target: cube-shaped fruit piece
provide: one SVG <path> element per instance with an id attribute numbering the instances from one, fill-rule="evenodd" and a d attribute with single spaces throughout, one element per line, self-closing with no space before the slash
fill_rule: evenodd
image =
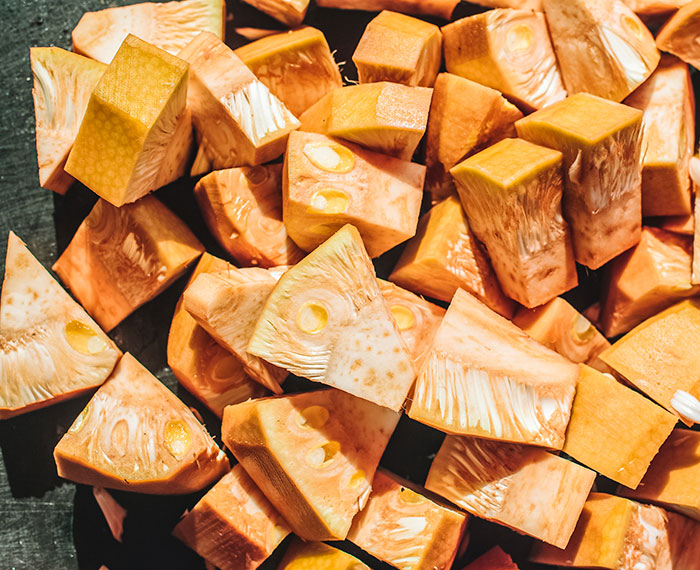
<path id="1" fill-rule="evenodd" d="M 399 418 L 397 413 L 338 390 L 323 390 L 313 392 L 256 400 L 227 407 L 224 412 L 222 439 L 265 495 L 288 522 L 295 533 L 306 540 L 341 540 L 346 537 L 354 517 L 365 505 L 371 491 L 371 482 L 380 459 Z"/>
<path id="2" fill-rule="evenodd" d="M 697 27 L 700 20 L 700 0 L 693 0 L 680 7 L 678 11 L 670 18 L 659 32 L 656 38 L 656 44 L 658 49 L 675 55 L 685 62 L 696 68 L 700 66 L 700 48 L 695 40 L 697 33 Z"/>
<path id="3" fill-rule="evenodd" d="M 102 76 L 107 66 L 101 63 L 56 47 L 31 47 L 30 58 L 34 84 L 32 89 L 36 127 L 36 146 L 40 185 L 61 194 L 65 193 L 75 179 L 64 171 L 65 163 L 79 129 L 92 92 Z"/>
<path id="4" fill-rule="evenodd" d="M 225 406 L 264 396 L 268 394 L 264 387 L 250 378 L 246 373 L 241 361 L 218 343 L 195 320 L 183 307 L 182 296 L 176 306 L 169 332 L 167 347 L 167 359 L 168 365 L 183 386 L 204 403 L 217 415 L 221 417 Z M 196 267 L 188 283 L 191 284 L 197 276 L 203 273 L 217 273 L 226 271 L 232 268 L 230 264 L 205 252 Z"/>
<path id="5" fill-rule="evenodd" d="M 297 117 L 328 93 L 342 86 L 342 77 L 322 31 L 312 27 L 303 27 L 298 29 L 265 37 L 236 49 L 235 53 L 288 109 Z"/>
<path id="6" fill-rule="evenodd" d="M 80 226 L 69 244 L 52 268 L 92 316 L 106 331 L 110 330 L 143 304 L 160 294 L 194 262 L 204 250 L 203 246 L 179 218 L 153 196 L 147 196 L 136 202 L 118 208 L 100 199 Z"/>
<path id="7" fill-rule="evenodd" d="M 683 414 L 679 401 L 683 402 L 687 398 L 694 400 L 700 399 L 700 352 L 696 349 L 700 344 L 700 300 L 686 300 L 646 320 L 628 333 L 600 355 L 601 359 L 634 386 L 667 409 L 688 420 L 688 416 Z"/>
<path id="8" fill-rule="evenodd" d="M 500 91 L 527 109 L 538 109 L 564 99 L 567 94 L 563 85 L 550 39 L 545 18 L 542 13 L 521 9 L 495 9 L 453 22 L 442 28 L 444 38 L 445 64 L 448 72 L 464 77 Z"/>
<path id="9" fill-rule="evenodd" d="M 682 299 L 694 296 L 700 293 L 700 286 L 691 284 L 692 245 L 690 237 L 670 233 L 657 228 L 644 227 L 640 242 L 633 248 L 619 256 L 607 267 L 603 285 L 600 322 L 606 336 L 611 337 L 627 332 L 643 321 Z"/>
<path id="10" fill-rule="evenodd" d="M 124 41 L 91 95 L 84 117 L 65 166 L 66 171 L 116 207 L 132 201 L 184 175 L 192 144 L 191 115 L 186 107 L 188 76 L 188 63 L 129 34 Z"/>
<path id="11" fill-rule="evenodd" d="M 147 2 L 104 9 L 99 11 L 85 12 L 72 33 L 73 51 L 104 63 L 110 63 L 127 35 L 132 34 L 157 47 L 175 55 L 201 31 L 208 31 L 223 39 L 225 26 L 225 0 L 185 0 L 160 3 Z"/>
<path id="12" fill-rule="evenodd" d="M 563 451 L 578 461 L 611 479 L 631 488 L 636 488 L 662 444 L 668 438 L 678 418 L 636 392 L 617 382 L 613 377 L 583 365 L 581 369 Z"/>
<path id="13" fill-rule="evenodd" d="M 456 192 L 454 181 L 447 171 L 459 162 L 470 155 L 497 142 L 502 139 L 516 134 L 514 123 L 524 115 L 497 91 L 453 74 L 441 73 L 435 82 L 427 130 L 425 158 L 427 168 L 426 189 L 431 193 L 433 204 Z"/>
<path id="14" fill-rule="evenodd" d="M 217 480 L 229 469 L 228 459 L 187 406 L 133 357 L 127 353 L 121 359 L 109 379 L 95 394 L 56 446 L 54 456 L 59 476 L 78 483 L 135 492 L 157 494 L 183 494 L 195 492 Z"/>
<path id="15" fill-rule="evenodd" d="M 455 8 L 459 4 L 459 0 L 430 0 L 429 2 L 412 0 L 317 0 L 316 4 L 321 7 L 354 10 L 374 11 L 383 10 L 391 10 L 405 14 L 409 14 L 431 16 L 436 16 L 447 20 L 451 19 L 452 14 Z"/>
<path id="16" fill-rule="evenodd" d="M 653 503 L 676 511 L 700 521 L 700 488 L 697 483 L 700 473 L 700 433 L 684 429 L 675 429 L 654 458 L 641 483 L 635 490 L 620 488 L 617 493 L 630 498 Z"/>
<path id="17" fill-rule="evenodd" d="M 295 539 L 291 544 L 277 570 L 372 570 L 356 558 L 340 550 L 321 542 L 305 542 Z"/>
<path id="18" fill-rule="evenodd" d="M 309 0 L 242 0 L 245 2 L 288 26 L 292 27 L 299 26 L 304 19 L 309 5 Z"/>
<path id="19" fill-rule="evenodd" d="M 543 0 L 544 11 L 565 86 L 570 95 L 585 92 L 617 102 L 621 101 L 649 77 L 658 64 L 660 56 L 651 33 L 634 12 L 620 0 Z"/>
<path id="20" fill-rule="evenodd" d="M 112 371 L 120 355 L 119 350 L 90 317 L 60 286 L 14 233 L 10 232 L 8 237 L 4 279 L 0 301 L 0 419 L 8 418 L 73 397 L 102 384 Z"/>
<path id="21" fill-rule="evenodd" d="M 692 213 L 688 215 L 676 216 L 664 216 L 651 219 L 650 222 L 653 222 L 653 225 L 657 225 L 662 229 L 669 232 L 683 235 L 692 236 L 694 235 L 695 227 L 694 215 Z"/>
<path id="22" fill-rule="evenodd" d="M 258 321 L 247 349 L 249 353 L 300 376 L 335 387 L 393 410 L 400 410 L 415 377 L 411 356 L 400 335 L 400 331 L 380 290 L 371 261 L 365 250 L 359 232 L 348 224 L 283 275 L 270 295 Z"/>
<path id="23" fill-rule="evenodd" d="M 390 82 L 379 82 L 367 84 L 353 85 L 337 89 L 325 96 L 303 114 L 300 118 L 302 124 L 300 130 L 325 134 L 357 143 L 371 150 L 410 161 L 426 129 L 432 94 L 432 89 L 423 87 L 412 87 Z"/>
<path id="24" fill-rule="evenodd" d="M 354 520 L 347 539 L 379 559 L 399 568 L 415 570 L 448 570 L 456 556 L 466 524 L 466 515 L 427 497 L 425 491 L 393 474 L 379 468 L 375 475 L 367 504 Z"/>
<path id="25" fill-rule="evenodd" d="M 352 224 L 357 227 L 371 257 L 376 257 L 415 235 L 419 216 L 425 172 L 425 166 L 366 150 L 352 143 L 341 142 L 317 133 L 294 132 L 290 136 L 286 154 L 283 181 L 283 219 L 290 237 L 304 250 L 311 251 L 331 236 L 345 224 Z"/>
<path id="26" fill-rule="evenodd" d="M 198 139 L 214 169 L 219 169 L 246 165 L 253 166 L 276 159 L 284 150 L 289 132 L 299 127 L 299 122 L 276 96 L 268 89 L 224 42 L 212 33 L 204 32 L 197 35 L 178 55 L 191 64 L 188 100 Z"/>
<path id="27" fill-rule="evenodd" d="M 232 470 L 218 481 L 181 520 L 173 530 L 174 535 L 201 556 L 221 570 L 255 570 L 276 548 L 290 532 L 287 524 L 252 481 L 241 465 L 236 465 Z"/>
<path id="28" fill-rule="evenodd" d="M 457 183 L 457 188 L 471 228 L 487 249 L 500 284 L 507 295 L 529 308 L 538 306 L 576 286 L 578 282 L 569 229 L 563 218 L 561 205 L 563 186 L 561 170 L 562 156 L 560 152 L 518 139 L 507 138 L 470 157 L 450 170 Z"/>
<path id="29" fill-rule="evenodd" d="M 686 215 L 691 213 L 691 187 L 689 175 L 689 162 L 692 155 L 695 137 L 694 120 L 694 99 L 688 66 L 674 57 L 665 55 L 651 77 L 625 100 L 625 104 L 643 110 L 643 146 L 646 150 L 643 160 L 642 181 L 642 211 L 644 216 Z"/>
<path id="30" fill-rule="evenodd" d="M 184 307 L 207 332 L 241 361 L 247 373 L 255 380 L 275 393 L 282 393 L 281 385 L 288 372 L 246 352 L 246 348 L 265 304 L 279 277 L 280 273 L 257 268 L 238 269 L 232 268 L 219 274 L 206 274 L 198 276 L 186 290 L 183 295 Z"/>
<path id="31" fill-rule="evenodd" d="M 642 111 L 586 94 L 580 93 L 530 115 L 516 122 L 516 129 L 520 137 L 536 144 L 562 151 L 565 177 L 564 184 L 563 213 L 571 228 L 576 261 L 595 270 L 639 241 L 641 229 L 641 189 Z"/>
<path id="32" fill-rule="evenodd" d="M 506 526 L 518 532 L 532 536 L 561 548 L 566 547 L 596 476 L 593 471 L 534 446 L 512 444 L 451 435 L 446 437 L 430 469 L 425 488 L 442 496 L 471 514 Z"/>
<path id="33" fill-rule="evenodd" d="M 386 81 L 413 86 L 432 87 L 440 68 L 442 56 L 442 36 L 439 28 L 432 24 L 400 13 L 384 10 L 368 24 L 352 57 L 357 68 L 360 83 L 369 83 Z"/>
<path id="34" fill-rule="evenodd" d="M 561 449 L 574 395 L 578 374 L 578 366 L 538 343 L 509 321 L 492 311 L 471 295 L 460 289 L 456 294 L 433 340 L 432 346 L 419 372 L 408 414 L 413 419 L 450 433 L 525 443 Z"/>
<path id="35" fill-rule="evenodd" d="M 700 524 L 675 513 L 669 513 L 656 506 L 644 505 L 623 498 L 601 493 L 591 493 L 569 545 L 564 550 L 543 544 L 536 545 L 531 555 L 531 560 L 538 563 L 569 567 L 600 568 L 611 570 L 637 570 L 643 566 L 660 570 L 695 569 L 700 558 Z"/>
<path id="36" fill-rule="evenodd" d="M 305 254 L 289 237 L 282 220 L 282 165 L 275 164 L 266 166 L 232 168 L 213 172 L 199 180 L 195 186 L 194 193 L 208 227 L 225 250 L 242 266 L 259 266 L 266 268 L 282 265 L 292 265 L 302 259 Z"/>
<path id="37" fill-rule="evenodd" d="M 464 568 L 463 570 L 519 570 L 517 565 L 512 560 L 509 555 L 502 550 L 499 546 L 496 546 L 491 549 Z"/>
<path id="38" fill-rule="evenodd" d="M 511 318 L 515 304 L 503 294 L 489 261 L 470 228 L 458 197 L 452 196 L 435 206 L 420 219 L 416 236 L 409 241 L 389 278 L 393 282 L 411 291 L 443 301 L 449 302 L 459 288 L 465 289 L 501 315 Z"/>

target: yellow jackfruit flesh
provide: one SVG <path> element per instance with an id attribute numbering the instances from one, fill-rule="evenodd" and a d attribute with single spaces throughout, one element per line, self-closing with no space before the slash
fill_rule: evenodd
<path id="1" fill-rule="evenodd" d="M 243 1 L 283 23 L 291 27 L 300 25 L 304 18 L 309 5 L 309 0 L 245 0 Z"/>

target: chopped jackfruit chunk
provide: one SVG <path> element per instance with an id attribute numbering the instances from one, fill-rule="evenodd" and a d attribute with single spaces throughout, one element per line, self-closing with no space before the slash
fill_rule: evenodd
<path id="1" fill-rule="evenodd" d="M 242 0 L 245 2 L 283 23 L 291 27 L 298 26 L 304 20 L 309 4 L 309 0 Z"/>
<path id="2" fill-rule="evenodd" d="M 696 68 L 700 67 L 700 47 L 696 41 L 698 21 L 700 23 L 700 4 L 698 0 L 686 2 L 678 10 L 666 23 L 656 36 L 656 46 L 661 50 L 675 55 L 685 62 Z"/>
<path id="3" fill-rule="evenodd" d="M 353 556 L 324 543 L 318 542 L 303 542 L 296 539 L 290 546 L 278 569 L 279 570 L 371 570 L 370 568 Z"/>

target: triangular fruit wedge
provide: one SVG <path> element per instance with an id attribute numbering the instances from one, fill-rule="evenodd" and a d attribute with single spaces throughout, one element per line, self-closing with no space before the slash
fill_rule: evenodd
<path id="1" fill-rule="evenodd" d="M 65 193 L 74 179 L 64 171 L 64 166 L 82 120 L 92 92 L 106 69 L 105 65 L 88 58 L 54 47 L 41 48 L 35 46 L 29 50 L 34 84 L 32 90 L 36 123 L 36 144 L 39 169 L 39 178 L 41 186 L 61 194 Z"/>
<path id="2" fill-rule="evenodd" d="M 434 338 L 431 350 L 419 372 L 409 412 L 411 418 L 447 432 L 537 445 L 557 449 L 563 446 L 579 371 L 579 367 L 535 341 L 509 321 L 494 312 L 463 290 L 458 290 Z"/>
<path id="3" fill-rule="evenodd" d="M 620 0 L 543 0 L 543 5 L 552 40 L 566 88 L 570 95 L 585 92 L 618 102 L 622 100 L 647 79 L 659 63 L 660 55 L 656 48 L 652 34 L 634 12 Z"/>
<path id="4" fill-rule="evenodd" d="M 268 499 L 288 522 L 295 533 L 306 540 L 343 540 L 349 531 L 353 518 L 365 505 L 371 491 L 371 482 L 381 457 L 399 418 L 397 413 L 341 391 L 332 389 L 278 397 L 261 399 L 226 407 L 221 434 L 225 443 Z"/>
<path id="5" fill-rule="evenodd" d="M 373 265 L 363 246 L 359 233 L 353 226 L 347 225 L 283 275 L 267 300 L 248 347 L 248 352 L 300 376 L 335 387 L 393 410 L 401 409 L 415 376 L 410 356 L 377 283 Z"/>
<path id="6" fill-rule="evenodd" d="M 230 468 L 228 460 L 193 414 L 191 410 L 132 356 L 128 353 L 123 356 L 109 379 L 95 394 L 56 446 L 54 456 L 59 476 L 78 483 L 129 491 L 154 494 L 183 494 L 195 492 L 217 480 Z"/>
<path id="7" fill-rule="evenodd" d="M 496 546 L 491 549 L 468 565 L 462 570 L 519 570 L 518 566 L 513 561 L 509 555 L 502 550 L 499 546 Z"/>
<path id="8" fill-rule="evenodd" d="M 290 27 L 295 27 L 300 25 L 304 19 L 309 5 L 309 0 L 242 0 L 245 2 Z"/>
<path id="9" fill-rule="evenodd" d="M 197 277 L 183 294 L 184 307 L 197 322 L 201 326 L 224 347 L 240 359 L 247 373 L 255 380 L 273 392 L 282 393 L 280 385 L 287 376 L 287 371 L 271 364 L 247 352 L 246 349 L 267 300 L 278 280 L 280 273 L 257 268 L 236 269 L 232 268 L 219 274 L 204 274 Z"/>
<path id="10" fill-rule="evenodd" d="M 202 31 L 208 31 L 223 39 L 225 24 L 225 0 L 185 0 L 160 3 L 148 2 L 110 8 L 94 12 L 85 12 L 72 33 L 73 51 L 105 63 L 110 63 L 128 34 L 132 34 L 175 56 L 195 35 Z"/>
<path id="11" fill-rule="evenodd" d="M 305 542 L 295 539 L 289 547 L 278 569 L 279 570 L 372 570 L 354 556 L 321 542 Z"/>
<path id="12" fill-rule="evenodd" d="M 404 0 L 317 0 L 316 4 L 321 7 L 351 10 L 375 11 L 382 10 L 391 10 L 405 14 L 421 15 L 428 16 L 436 16 L 446 20 L 450 20 L 454 10 L 459 3 L 459 0 L 432 0 L 428 1 Z M 475 2 L 485 5 L 489 5 L 488 3 L 480 2 Z M 525 2 L 530 2 L 534 0 L 525 0 Z"/>
<path id="13" fill-rule="evenodd" d="M 175 536 L 220 570 L 254 570 L 269 556 L 290 532 L 286 523 L 264 496 L 239 464 L 217 482 L 182 519 L 172 531 Z"/>
<path id="14" fill-rule="evenodd" d="M 660 30 L 656 38 L 656 46 L 661 50 L 672 54 L 696 68 L 700 67 L 700 47 L 696 43 L 697 31 L 697 24 L 700 17 L 700 1 L 694 0 L 689 2 L 685 2 Z"/>
<path id="15" fill-rule="evenodd" d="M 5 264 L 5 275 L 0 302 L 0 419 L 8 418 L 76 396 L 103 383 L 114 367 L 120 355 L 120 351 L 83 309 L 66 293 L 15 234 L 10 231 Z"/>

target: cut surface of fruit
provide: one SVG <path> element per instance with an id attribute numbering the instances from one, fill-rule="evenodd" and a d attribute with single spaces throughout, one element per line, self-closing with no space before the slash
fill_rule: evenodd
<path id="1" fill-rule="evenodd" d="M 567 94 L 558 69 L 545 18 L 543 13 L 525 9 L 495 9 L 453 22 L 442 28 L 444 38 L 445 64 L 448 72 L 464 77 L 500 91 L 529 110 L 542 108 L 565 98 Z"/>
<path id="2" fill-rule="evenodd" d="M 473 235 L 459 200 L 456 196 L 451 196 L 435 206 L 420 219 L 415 237 L 410 240 L 390 276 L 389 280 L 415 293 L 425 295 L 448 303 L 460 287 L 470 292 L 495 311 L 508 318 L 512 316 L 515 304 L 503 294 L 489 261 L 481 246 Z"/>
<path id="3" fill-rule="evenodd" d="M 36 146 L 40 185 L 63 195 L 74 180 L 64 170 L 64 166 L 77 134 L 91 95 L 107 66 L 98 62 L 56 47 L 41 48 L 33 46 L 30 50 L 30 57 L 33 79 L 33 95 L 36 126 Z"/>
<path id="4" fill-rule="evenodd" d="M 434 87 L 427 129 L 425 159 L 427 168 L 426 181 L 426 190 L 431 193 L 433 204 L 457 192 L 453 180 L 448 171 L 460 161 L 502 139 L 516 134 L 514 123 L 524 115 L 497 91 L 454 74 L 440 73 L 437 78 Z M 466 106 L 465 101 L 471 102 Z"/>
<path id="5" fill-rule="evenodd" d="M 118 207 L 133 201 L 183 175 L 189 155 L 192 138 L 190 113 L 186 108 L 188 73 L 188 63 L 134 36 L 128 35 L 92 93 L 82 122 L 65 167 L 66 171 L 107 201 Z"/>
<path id="6" fill-rule="evenodd" d="M 276 548 L 290 532 L 286 523 L 249 477 L 241 465 L 236 465 L 232 470 L 218 481 L 182 519 L 173 530 L 174 535 L 201 556 L 221 570 L 255 570 Z"/>
<path id="7" fill-rule="evenodd" d="M 287 521 L 295 533 L 306 540 L 342 540 L 347 536 L 353 518 L 365 505 L 371 491 L 371 483 L 381 456 L 400 416 L 394 412 L 338 390 L 323 390 L 300 394 L 256 400 L 227 407 L 224 412 L 222 436 L 225 443 L 265 495 Z"/>
<path id="8" fill-rule="evenodd" d="M 246 3 L 252 6 L 283 23 L 291 27 L 299 26 L 304 19 L 309 5 L 309 0 L 242 0 Z"/>
<path id="9" fill-rule="evenodd" d="M 442 496 L 471 514 L 506 526 L 518 532 L 529 535 L 561 548 L 566 546 L 573 531 L 595 478 L 595 472 L 536 447 L 448 435 L 433 462 L 426 483 L 426 488 Z"/>
<path id="10" fill-rule="evenodd" d="M 686 300 L 648 319 L 636 327 L 601 354 L 601 359 L 621 375 L 634 386 L 671 412 L 678 413 L 672 406 L 672 398 L 679 389 L 698 399 L 700 398 L 700 353 L 696 349 L 700 342 L 700 300 Z"/>
<path id="11" fill-rule="evenodd" d="M 168 337 L 167 352 L 168 365 L 183 386 L 204 403 L 217 415 L 221 417 L 225 406 L 269 395 L 263 386 L 249 377 L 246 373 L 240 360 L 219 344 L 207 333 L 183 307 L 182 296 L 176 306 Z M 231 268 L 230 264 L 205 252 L 193 272 L 188 284 L 192 283 L 197 276 L 203 273 L 218 273 L 227 271 Z"/>
<path id="12" fill-rule="evenodd" d="M 283 180 L 283 219 L 289 235 L 300 248 L 307 251 L 313 250 L 346 224 L 353 224 L 359 231 L 371 258 L 376 257 L 415 235 L 419 216 L 425 172 L 425 166 L 366 150 L 352 143 L 342 142 L 317 133 L 295 132 L 290 135 L 286 153 Z"/>
<path id="13" fill-rule="evenodd" d="M 675 429 L 654 458 L 641 483 L 635 490 L 620 488 L 617 493 L 633 499 L 656 504 L 679 512 L 700 521 L 700 489 L 697 484 L 700 473 L 700 433 L 684 429 Z"/>
<path id="14" fill-rule="evenodd" d="M 399 329 L 379 288 L 371 261 L 364 248 L 359 232 L 348 224 L 281 277 L 267 301 L 248 346 L 248 352 L 300 376 L 335 387 L 393 410 L 400 410 L 415 377 L 411 357 L 401 336 Z"/>
<path id="15" fill-rule="evenodd" d="M 197 277 L 188 287 L 183 295 L 184 307 L 209 334 L 241 361 L 246 372 L 256 381 L 275 393 L 282 393 L 281 384 L 287 376 L 287 372 L 247 352 L 246 349 L 265 304 L 277 281 L 280 274 L 258 268 L 237 269 L 233 267 L 219 274 L 204 274 Z"/>
<path id="16" fill-rule="evenodd" d="M 226 44 L 214 34 L 203 32 L 198 35 L 179 53 L 179 57 L 189 62 L 191 66 L 188 96 L 188 106 L 192 112 L 192 119 L 196 128 L 198 141 L 214 169 L 257 165 L 276 159 L 284 150 L 289 132 L 299 127 L 299 122 L 276 96 L 270 91 Z"/>
<path id="17" fill-rule="evenodd" d="M 303 542 L 297 539 L 291 544 L 277 570 L 372 570 L 356 558 L 342 551 L 321 542 Z"/>
<path id="18" fill-rule="evenodd" d="M 585 92 L 617 102 L 621 101 L 648 78 L 659 63 L 660 54 L 656 48 L 652 34 L 634 12 L 621 0 L 542 0 L 550 33 L 565 86 L 570 95 Z"/>
<path id="19" fill-rule="evenodd" d="M 372 483 L 372 492 L 365 507 L 354 520 L 347 539 L 379 559 L 399 568 L 410 570 L 449 570 L 456 555 L 465 529 L 467 519 L 465 514 L 429 499 L 424 491 L 393 474 L 379 468 Z"/>
<path id="20" fill-rule="evenodd" d="M 695 228 L 694 214 L 683 216 L 666 216 L 652 219 L 648 221 L 653 225 L 657 225 L 662 229 L 669 232 L 693 237 Z"/>
<path id="21" fill-rule="evenodd" d="M 266 268 L 282 265 L 294 265 L 306 255 L 289 237 L 282 220 L 282 165 L 273 164 L 265 166 L 234 168 L 212 172 L 198 181 L 195 186 L 194 193 L 208 227 L 221 245 L 241 266 L 259 266 Z"/>
<path id="22" fill-rule="evenodd" d="M 451 19 L 452 14 L 455 8 L 459 4 L 459 0 L 317 0 L 316 4 L 321 7 L 355 10 L 373 11 L 384 10 L 390 10 L 406 14 L 433 16 L 440 17 L 447 20 Z"/>
<path id="23" fill-rule="evenodd" d="M 450 170 L 457 183 L 458 191 L 471 228 L 487 249 L 500 284 L 507 295 L 529 308 L 536 307 L 573 288 L 578 284 L 576 269 L 568 226 L 562 217 L 561 203 L 563 188 L 561 169 L 562 156 L 560 152 L 536 145 L 520 139 L 507 138 L 465 160 Z"/>
<path id="24" fill-rule="evenodd" d="M 602 329 L 609 338 L 627 332 L 643 321 L 682 299 L 694 296 L 700 293 L 700 285 L 691 285 L 692 246 L 691 239 L 686 236 L 669 233 L 657 228 L 645 227 L 642 232 L 641 240 L 635 247 L 619 256 L 607 267 L 603 285 L 601 321 Z"/>
<path id="25" fill-rule="evenodd" d="M 103 383 L 119 360 L 120 352 L 111 340 L 77 303 L 67 294 L 14 233 L 9 233 L 0 305 L 0 419 L 8 418 L 76 396 Z"/>
<path id="26" fill-rule="evenodd" d="M 121 359 L 109 379 L 95 394 L 56 446 L 54 456 L 59 476 L 78 483 L 136 492 L 156 494 L 183 494 L 197 491 L 221 477 L 229 468 L 228 460 L 190 410 L 176 396 L 133 357 L 127 353 Z"/>
<path id="27" fill-rule="evenodd" d="M 357 69 L 360 84 L 386 81 L 413 86 L 432 87 L 440 68 L 442 57 L 442 36 L 439 28 L 433 24 L 395 12 L 384 10 L 368 24 L 352 57 Z"/>
<path id="28" fill-rule="evenodd" d="M 134 203 L 118 208 L 100 199 L 80 226 L 74 237 L 52 268 L 93 317 L 108 332 L 139 307 L 162 292 L 188 268 L 203 252 L 204 248 L 187 226 L 154 196 L 147 196 Z"/>
<path id="29" fill-rule="evenodd" d="M 696 42 L 698 24 L 700 20 L 700 0 L 694 0 L 684 4 L 668 21 L 659 32 L 656 38 L 656 44 L 659 49 L 677 56 L 682 60 L 696 68 L 700 67 L 700 47 Z"/>
<path id="30" fill-rule="evenodd" d="M 435 336 L 430 350 L 419 372 L 409 411 L 411 418 L 446 432 L 509 441 L 513 441 L 561 449 L 569 417 L 579 370 L 578 366 L 535 341 L 509 321 L 492 311 L 471 295 L 460 289 L 456 294 Z"/>
<path id="31" fill-rule="evenodd" d="M 495 546 L 490 550 L 465 567 L 463 570 L 519 570 L 517 565 L 512 560 L 509 555 L 502 550 L 499 546 Z"/>
<path id="32" fill-rule="evenodd" d="M 576 261 L 592 269 L 598 268 L 639 241 L 641 229 L 641 197 L 642 111 L 585 93 L 579 93 L 517 121 L 516 129 L 520 137 L 536 144 L 559 150 L 563 154 L 564 182 L 563 214 L 571 229 Z"/>
<path id="33" fill-rule="evenodd" d="M 84 13 L 72 33 L 73 51 L 104 63 L 110 63 L 127 35 L 132 34 L 157 47 L 175 55 L 201 31 L 208 31 L 223 39 L 225 24 L 225 2 L 221 0 L 186 0 L 160 3 L 147 2 Z"/>
<path id="34" fill-rule="evenodd" d="M 302 28 L 266 37 L 250 43 L 235 50 L 236 54 L 287 108 L 297 117 L 331 91 L 342 86 L 343 82 L 339 71 L 323 32 L 313 27 Z"/>

